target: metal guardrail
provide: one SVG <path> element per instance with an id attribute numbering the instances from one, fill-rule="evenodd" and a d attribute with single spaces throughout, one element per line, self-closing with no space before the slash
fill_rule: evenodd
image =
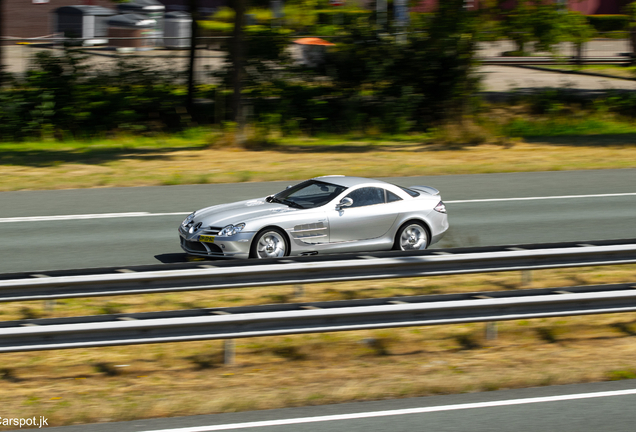
<path id="1" fill-rule="evenodd" d="M 632 58 L 628 56 L 611 56 L 609 57 L 583 57 L 579 59 L 573 57 L 563 58 L 541 57 L 491 57 L 479 59 L 481 63 L 487 65 L 558 65 L 566 64 L 573 65 L 578 63 L 583 64 L 624 64 L 632 62 Z"/>
<path id="2" fill-rule="evenodd" d="M 211 265 L 197 269 L 83 275 L 77 276 L 42 277 L 8 280 L 0 280 L 0 302 L 141 294 L 248 287 L 380 279 L 488 272 L 494 272 L 624 264 L 636 263 L 636 241 L 632 243 L 596 246 L 583 243 L 578 246 L 556 248 L 525 250 L 519 247 L 513 247 L 493 252 L 453 253 L 452 249 L 440 251 L 426 251 L 422 254 L 381 258 L 371 256 L 337 260 L 294 262 L 286 263 L 284 259 L 275 261 L 271 264 L 215 268 Z"/>
<path id="3" fill-rule="evenodd" d="M 209 309 L 186 311 L 156 312 L 141 314 L 99 316 L 5 322 L 0 327 L 0 352 L 13 352 L 172 342 L 298 334 L 461 323 L 511 320 L 636 311 L 636 285 L 623 284 L 592 287 L 577 287 L 439 296 L 400 297 L 389 299 L 372 299 L 344 302 L 329 302 L 294 305 L 271 305 L 241 308 Z"/>

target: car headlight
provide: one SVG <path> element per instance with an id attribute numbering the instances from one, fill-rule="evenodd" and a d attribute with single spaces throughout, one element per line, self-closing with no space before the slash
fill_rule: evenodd
<path id="1" fill-rule="evenodd" d="M 187 216 L 184 220 L 181 225 L 185 227 L 187 225 L 191 222 L 193 221 L 196 212 L 192 212 L 191 214 Z"/>
<path id="2" fill-rule="evenodd" d="M 446 214 L 447 212 L 445 205 L 442 200 L 436 206 L 434 209 L 437 212 Z"/>
<path id="3" fill-rule="evenodd" d="M 236 225 L 231 224 L 226 226 L 219 232 L 218 236 L 232 236 L 238 233 L 244 229 L 245 225 L 245 223 L 241 223 Z"/>

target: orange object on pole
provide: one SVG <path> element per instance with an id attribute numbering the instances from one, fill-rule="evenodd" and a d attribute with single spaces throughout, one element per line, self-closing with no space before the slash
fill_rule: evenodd
<path id="1" fill-rule="evenodd" d="M 336 45 L 332 43 L 327 41 L 320 38 L 312 37 L 308 38 L 303 38 L 292 41 L 297 44 L 304 45 L 308 45 L 329 46 L 334 46 Z"/>

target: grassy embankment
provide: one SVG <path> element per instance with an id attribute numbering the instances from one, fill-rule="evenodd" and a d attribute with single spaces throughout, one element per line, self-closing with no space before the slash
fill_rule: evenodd
<path id="1" fill-rule="evenodd" d="M 5 412 L 17 416 L 46 415 L 54 425 L 282 407 L 568 383 L 636 377 L 636 314 L 500 322 L 498 340 L 485 341 L 482 324 L 475 324 L 237 340 L 237 363 L 234 367 L 222 365 L 220 341 L 0 355 L 0 402 Z M 628 120 L 611 115 L 530 117 L 510 109 L 492 113 L 491 119 L 444 126 L 429 134 L 383 137 L 369 133 L 344 137 L 270 137 L 267 143 L 251 141 L 252 150 L 233 146 L 231 133 L 192 131 L 181 136 L 74 142 L 0 143 L 0 190 L 151 185 L 297 179 L 328 173 L 380 176 L 615 168 L 633 168 L 636 164 L 636 127 Z M 519 273 L 510 273 L 306 286 L 304 298 L 293 299 L 291 287 L 91 299 L 60 300 L 52 313 L 41 302 L 3 305 L 0 319 L 7 320 L 41 316 L 64 316 L 301 301 L 394 296 L 520 288 Z M 633 281 L 635 266 L 535 272 L 532 288 Z M 363 341 L 369 338 L 378 341 L 370 346 Z"/>
<path id="2" fill-rule="evenodd" d="M 564 113 L 547 116 L 528 116 L 522 108 L 504 107 L 460 124 L 448 124 L 428 133 L 383 136 L 372 131 L 342 136 L 308 137 L 301 136 L 281 137 L 251 133 L 247 147 L 236 147 L 232 133 L 197 129 L 175 136 L 133 137 L 60 142 L 51 140 L 17 143 L 0 143 L 0 191 L 125 186 L 136 186 L 286 180 L 294 180 L 333 173 L 377 177 L 535 171 L 627 168 L 636 166 L 636 124 L 631 120 L 608 114 L 581 115 Z"/>
<path id="3" fill-rule="evenodd" d="M 569 72 L 586 72 L 606 75 L 619 78 L 636 79 L 636 66 L 612 65 L 583 65 L 579 66 L 575 65 L 546 65 L 540 67 L 549 70 L 557 70 Z"/>
<path id="4" fill-rule="evenodd" d="M 241 339 L 236 341 L 236 365 L 228 366 L 222 364 L 222 341 L 216 341 L 8 354 L 0 354 L 0 403 L 7 414 L 26 417 L 44 415 L 52 425 L 275 408 L 365 400 L 469 392 L 594 381 L 636 378 L 636 313 L 499 322 L 497 340 L 485 340 L 483 323 L 307 335 Z M 237 306 L 292 301 L 331 300 L 522 288 L 519 272 L 316 285 L 306 285 L 303 297 L 293 298 L 293 287 L 280 287 L 105 298 L 59 300 L 53 311 L 47 311 L 42 302 L 5 305 L 1 312 L 3 320 L 42 316 L 68 316 L 205 307 Z M 636 268 L 632 266 L 536 271 L 530 288 L 625 282 L 631 282 Z"/>

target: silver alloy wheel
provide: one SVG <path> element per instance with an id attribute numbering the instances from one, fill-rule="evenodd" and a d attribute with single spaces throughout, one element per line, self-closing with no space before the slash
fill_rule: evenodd
<path id="1" fill-rule="evenodd" d="M 399 244 L 400 250 L 421 250 L 426 249 L 428 242 L 428 235 L 426 229 L 421 225 L 417 223 L 412 223 L 403 228 L 401 231 L 399 239 Z"/>
<path id="2" fill-rule="evenodd" d="M 286 241 L 280 232 L 271 230 L 273 231 L 267 231 L 260 235 L 257 241 L 256 252 L 256 258 L 269 258 L 282 257 L 286 255 Z"/>

